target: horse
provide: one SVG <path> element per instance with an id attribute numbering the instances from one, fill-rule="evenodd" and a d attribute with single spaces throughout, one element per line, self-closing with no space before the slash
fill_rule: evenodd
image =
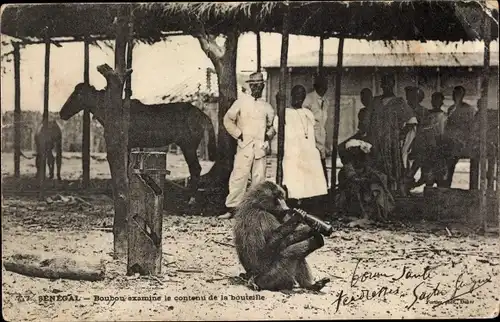
<path id="1" fill-rule="evenodd" d="M 54 162 L 56 160 L 57 170 L 57 179 L 61 180 L 62 151 L 62 132 L 60 127 L 55 120 L 53 120 L 48 122 L 46 128 L 43 123 L 39 127 L 35 135 L 36 157 L 35 163 L 37 170 L 37 177 L 41 176 L 42 168 L 46 165 L 41 163 L 41 155 L 43 151 L 45 151 L 46 161 L 49 167 L 49 178 L 54 179 Z M 56 159 L 54 160 L 53 149 L 56 153 Z"/>
<path id="2" fill-rule="evenodd" d="M 208 131 L 208 152 L 210 161 L 215 161 L 216 152 L 215 133 L 211 119 L 199 109 L 190 103 L 182 102 L 155 104 L 144 104 L 135 98 L 130 100 L 130 117 L 128 149 L 129 153 L 134 148 L 158 148 L 163 149 L 173 143 L 179 146 L 189 167 L 190 177 L 188 188 L 190 199 L 188 204 L 193 204 L 200 180 L 201 168 L 197 154 L 197 150 L 204 135 Z M 104 126 L 105 120 L 105 90 L 98 90 L 93 86 L 81 83 L 76 85 L 74 90 L 62 107 L 59 114 L 62 120 L 67 120 L 82 110 L 86 108 L 92 113 L 95 119 Z"/>

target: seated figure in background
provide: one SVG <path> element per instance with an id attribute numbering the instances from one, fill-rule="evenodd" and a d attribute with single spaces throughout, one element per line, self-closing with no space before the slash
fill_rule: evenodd
<path id="1" fill-rule="evenodd" d="M 353 136 L 339 145 L 339 154 L 343 167 L 339 172 L 338 178 L 339 182 L 339 198 L 337 204 L 340 211 L 350 215 L 357 215 L 361 214 L 361 220 L 356 221 L 355 224 L 363 225 L 369 223 L 371 219 L 381 220 L 385 220 L 395 207 L 394 199 L 388 187 L 387 180 L 387 176 L 381 172 L 376 170 L 372 165 L 376 151 L 374 150 L 372 145 L 368 142 L 365 129 L 366 123 L 361 121 L 364 116 L 361 109 L 359 116 L 358 132 Z"/>

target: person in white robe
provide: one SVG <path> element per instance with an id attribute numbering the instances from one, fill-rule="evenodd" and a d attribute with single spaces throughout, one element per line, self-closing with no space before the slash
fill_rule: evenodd
<path id="1" fill-rule="evenodd" d="M 292 87 L 291 98 L 291 107 L 287 107 L 285 113 L 285 134 L 283 168 L 283 185 L 286 189 L 287 193 L 289 199 L 295 199 L 299 201 L 302 199 L 325 195 L 328 193 L 326 180 L 323 172 L 320 152 L 316 146 L 315 131 L 315 118 L 312 112 L 308 109 L 301 107 L 306 96 L 305 88 L 300 85 Z M 278 116 L 273 121 L 275 130 L 278 131 Z"/>

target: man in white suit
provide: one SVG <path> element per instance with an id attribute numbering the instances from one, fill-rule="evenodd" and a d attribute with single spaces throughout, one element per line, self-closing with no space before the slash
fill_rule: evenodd
<path id="1" fill-rule="evenodd" d="M 229 193 L 226 200 L 227 213 L 219 217 L 223 219 L 231 218 L 233 215 L 233 209 L 240 204 L 246 191 L 249 178 L 251 178 L 252 186 L 265 180 L 266 162 L 266 151 L 270 142 L 275 135 L 275 131 L 273 127 L 274 111 L 271 105 L 262 99 L 262 93 L 265 85 L 262 73 L 257 72 L 251 74 L 247 83 L 249 84 L 251 95 L 243 95 L 237 100 L 233 104 L 224 116 L 223 123 L 226 129 L 231 136 L 237 140 L 237 151 L 235 157 L 233 169 L 229 181 Z"/>

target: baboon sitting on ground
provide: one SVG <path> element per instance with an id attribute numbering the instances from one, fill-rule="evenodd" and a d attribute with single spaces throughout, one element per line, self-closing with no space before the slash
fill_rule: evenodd
<path id="1" fill-rule="evenodd" d="M 324 245 L 323 236 L 315 229 L 303 224 L 304 220 L 303 216 L 294 212 L 290 213 L 289 209 L 285 201 L 285 191 L 273 182 L 266 181 L 257 185 L 249 191 L 240 206 L 235 209 L 235 221 L 234 232 L 236 248 L 240 262 L 246 271 L 246 275 L 250 278 L 250 283 L 254 288 L 275 291 L 292 289 L 296 281 L 303 288 L 315 291 L 321 290 L 330 280 L 326 277 L 314 283 L 305 257 Z"/>

